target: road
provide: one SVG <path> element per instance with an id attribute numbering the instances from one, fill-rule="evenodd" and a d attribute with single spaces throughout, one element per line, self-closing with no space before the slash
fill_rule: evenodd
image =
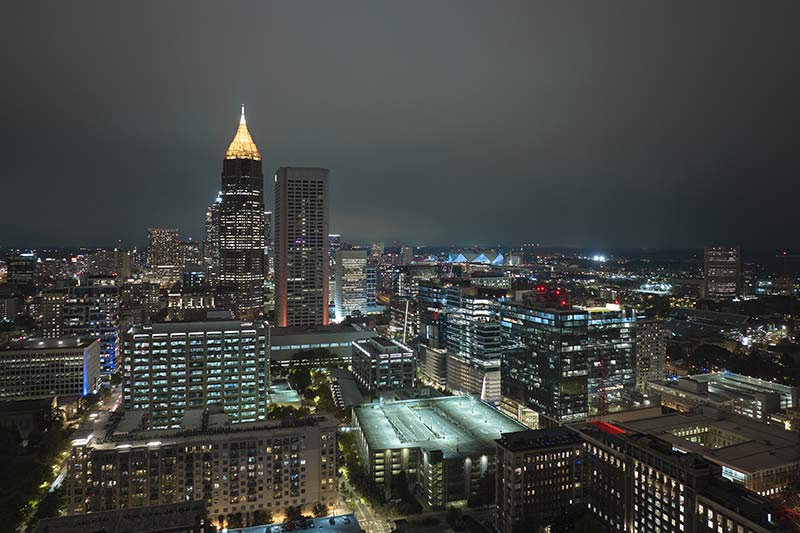
<path id="1" fill-rule="evenodd" d="M 368 506 L 357 499 L 355 501 L 355 515 L 364 530 L 368 533 L 390 533 L 394 528 L 387 522 L 387 518 L 381 513 L 377 513 Z"/>

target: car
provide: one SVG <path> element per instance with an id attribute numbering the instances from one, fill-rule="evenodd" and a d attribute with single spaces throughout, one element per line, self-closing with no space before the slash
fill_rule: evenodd
<path id="1" fill-rule="evenodd" d="M 344 520 L 344 524 L 350 524 L 351 522 L 350 518 L 349 517 L 345 517 Z"/>
<path id="2" fill-rule="evenodd" d="M 312 520 L 308 522 L 309 528 L 315 528 L 315 522 L 316 521 Z"/>

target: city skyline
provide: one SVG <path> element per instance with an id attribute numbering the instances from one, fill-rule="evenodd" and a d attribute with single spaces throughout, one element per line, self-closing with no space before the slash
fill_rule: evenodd
<path id="1" fill-rule="evenodd" d="M 225 2 L 32 2 L 0 8 L 0 32 L 10 44 L 0 52 L 0 174 L 4 187 L 0 235 L 0 468 L 6 480 L 0 499 L 6 529 L 38 533 L 103 530 L 107 533 L 248 533 L 309 530 L 360 533 L 499 532 L 789 533 L 800 530 L 800 237 L 793 230 L 800 222 L 800 152 L 794 125 L 799 117 L 798 1 L 647 3 L 631 0 L 568 3 L 462 0 L 387 2 Z"/>
<path id="2" fill-rule="evenodd" d="M 301 5 L 258 4 L 247 10 L 173 3 L 156 17 L 151 8 L 47 6 L 14 6 L 2 27 L 11 42 L 30 44 L 2 59 L 7 76 L 18 81 L 0 89 L 7 107 L 3 122 L 2 180 L 18 184 L 6 193 L 7 215 L 0 224 L 0 246 L 142 244 L 146 227 L 178 227 L 196 240 L 202 239 L 203 211 L 218 193 L 218 164 L 240 105 L 246 104 L 253 133 L 263 147 L 266 173 L 285 165 L 331 168 L 331 229 L 353 242 L 388 241 L 414 244 L 543 242 L 551 245 L 646 248 L 699 247 L 712 242 L 779 248 L 800 245 L 791 229 L 800 219 L 791 205 L 800 166 L 790 120 L 798 115 L 800 79 L 791 44 L 797 4 L 777 2 L 762 7 L 729 2 L 722 11 L 710 4 L 694 6 L 689 13 L 630 5 L 543 8 L 532 4 L 491 5 L 375 6 L 364 10 L 347 3 L 306 9 Z M 215 38 L 217 19 L 239 29 L 233 38 Z M 319 28 L 312 38 L 297 42 L 291 36 L 304 27 Z M 127 32 L 146 26 L 153 37 L 142 43 Z M 25 216 L 32 197 L 47 216 Z M 23 18 L 41 21 L 30 33 L 21 33 Z M 103 205 L 102 224 L 90 206 Z M 49 72 L 48 84 L 30 77 Z M 72 32 L 86 19 L 88 32 Z M 752 203 L 760 190 L 769 201 Z M 38 160 L 33 177 L 28 164 Z"/>

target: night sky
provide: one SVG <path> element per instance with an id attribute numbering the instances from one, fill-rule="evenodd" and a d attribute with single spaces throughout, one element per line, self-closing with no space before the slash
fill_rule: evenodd
<path id="1" fill-rule="evenodd" d="M 544 243 L 550 245 L 606 247 L 692 247 L 717 242 L 761 248 L 800 246 L 800 1 L 788 1 L 465 2 L 192 2 L 5 2 L 0 9 L 0 176 L 2 180 L 0 246 L 143 244 L 148 226 L 180 227 L 182 236 L 202 239 L 204 211 L 219 189 L 223 155 L 235 131 L 242 102 L 246 105 L 249 128 L 264 158 L 266 207 L 272 210 L 272 171 L 283 164 L 331 168 L 332 230 L 355 244 L 378 240 L 419 245 Z"/>

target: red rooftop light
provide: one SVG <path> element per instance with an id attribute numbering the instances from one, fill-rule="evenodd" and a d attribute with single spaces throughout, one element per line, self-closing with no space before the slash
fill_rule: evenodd
<path id="1" fill-rule="evenodd" d="M 614 435 L 625 434 L 626 431 L 614 425 L 604 421 L 600 420 L 590 421 L 589 423 L 604 432 L 610 434 Z"/>

